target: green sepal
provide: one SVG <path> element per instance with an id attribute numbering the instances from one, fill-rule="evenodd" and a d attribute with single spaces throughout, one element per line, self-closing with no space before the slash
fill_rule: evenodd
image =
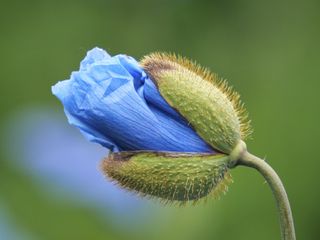
<path id="1" fill-rule="evenodd" d="M 230 154 L 238 142 L 246 138 L 251 132 L 250 123 L 247 118 L 247 114 L 239 98 L 239 94 L 232 90 L 225 81 L 221 80 L 214 74 L 187 59 L 164 53 L 156 53 L 145 56 L 141 61 L 141 65 L 154 82 L 162 96 L 170 106 L 179 112 L 188 122 L 191 127 L 196 131 L 199 136 L 216 150 L 228 154 Z"/>
<path id="2" fill-rule="evenodd" d="M 108 157 L 103 160 L 102 169 L 105 174 L 121 186 L 127 189 L 141 194 L 145 196 L 157 197 L 169 201 L 178 201 L 185 202 L 191 200 L 197 200 L 206 196 L 211 193 L 217 193 L 226 190 L 226 183 L 231 179 L 228 166 L 230 160 L 228 155 L 220 154 L 164 152 L 133 151 L 127 152 L 111 153 Z"/>

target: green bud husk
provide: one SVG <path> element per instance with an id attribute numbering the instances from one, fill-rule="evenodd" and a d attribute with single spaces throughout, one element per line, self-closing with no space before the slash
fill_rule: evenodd
<path id="1" fill-rule="evenodd" d="M 157 86 L 161 94 L 171 107 L 176 109 L 181 115 L 185 117 L 198 134 L 210 145 L 215 149 L 227 154 L 231 153 L 233 149 L 240 140 L 245 138 L 250 132 L 250 127 L 246 117 L 245 111 L 239 100 L 239 95 L 233 91 L 222 81 L 208 71 L 183 58 L 178 57 L 166 54 L 156 53 L 146 56 L 141 62 L 142 66 Z"/>
<path id="2" fill-rule="evenodd" d="M 102 169 L 105 174 L 121 186 L 127 189 L 138 193 L 144 196 L 157 197 L 167 202 L 178 201 L 182 203 L 192 200 L 196 201 L 210 194 L 216 196 L 221 192 L 227 191 L 227 183 L 232 180 L 228 170 L 229 156 L 222 154 L 204 154 L 184 153 L 162 152 L 121 152 L 119 153 L 112 153 L 102 162 Z"/>

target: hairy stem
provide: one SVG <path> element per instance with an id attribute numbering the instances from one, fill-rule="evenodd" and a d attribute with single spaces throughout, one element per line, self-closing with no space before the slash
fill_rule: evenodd
<path id="1" fill-rule="evenodd" d="M 250 167 L 254 168 L 260 172 L 266 180 L 271 188 L 276 201 L 280 217 L 280 223 L 282 240 L 296 240 L 293 219 L 289 202 L 285 189 L 279 177 L 272 167 L 268 165 L 265 161 L 253 155 L 246 151 L 243 151 L 236 165 L 241 165 Z"/>

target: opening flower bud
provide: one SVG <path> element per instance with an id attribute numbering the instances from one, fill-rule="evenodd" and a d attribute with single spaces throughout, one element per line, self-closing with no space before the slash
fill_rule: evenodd
<path id="1" fill-rule="evenodd" d="M 184 202 L 190 200 L 197 200 L 212 193 L 218 193 L 220 189 L 225 190 L 225 184 L 229 178 L 228 168 L 232 166 L 233 157 L 229 155 L 238 142 L 246 136 L 248 125 L 243 119 L 242 113 L 237 94 L 232 92 L 225 84 L 217 82 L 217 78 L 206 71 L 187 60 L 164 54 L 152 54 L 144 58 L 140 63 L 131 57 L 124 55 L 111 56 L 102 49 L 95 48 L 89 51 L 80 65 L 80 69 L 72 73 L 70 79 L 58 83 L 52 87 L 52 91 L 61 101 L 70 124 L 76 126 L 87 139 L 100 144 L 110 150 L 110 154 L 103 162 L 103 171 L 120 185 L 143 195 L 153 196 L 170 201 L 175 200 Z"/>

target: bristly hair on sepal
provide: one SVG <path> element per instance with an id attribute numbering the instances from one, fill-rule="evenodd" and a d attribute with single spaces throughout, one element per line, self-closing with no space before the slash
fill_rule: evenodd
<path id="1" fill-rule="evenodd" d="M 229 100 L 231 102 L 236 113 L 240 124 L 240 132 L 242 140 L 248 139 L 251 135 L 253 131 L 251 126 L 251 122 L 248 117 L 248 114 L 243 103 L 241 102 L 239 93 L 238 93 L 230 86 L 228 84 L 226 80 L 219 77 L 216 73 L 212 73 L 209 69 L 201 66 L 196 62 L 188 59 L 179 55 L 172 53 L 159 52 L 155 52 L 148 55 L 144 56 L 140 62 L 141 66 L 150 74 L 153 79 L 157 78 L 157 74 L 162 73 L 157 71 L 157 69 L 175 69 L 177 66 L 184 67 L 186 71 L 190 71 L 199 76 L 203 79 L 211 83 L 221 91 Z"/>
<path id="2" fill-rule="evenodd" d="M 131 152 L 126 152 L 112 153 L 102 161 L 101 168 L 104 174 L 115 183 L 125 189 L 147 198 L 158 199 L 161 203 L 170 204 L 184 205 L 187 203 L 193 203 L 204 202 L 209 198 L 217 198 L 228 189 L 228 184 L 232 182 L 228 166 L 229 157 L 223 154 L 215 154 L 163 152 L 135 151 Z"/>

